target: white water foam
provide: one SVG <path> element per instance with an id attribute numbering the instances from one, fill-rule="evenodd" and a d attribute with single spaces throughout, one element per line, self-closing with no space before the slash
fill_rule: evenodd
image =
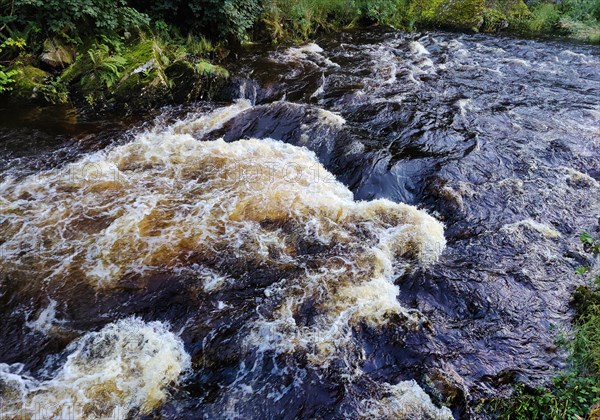
<path id="1" fill-rule="evenodd" d="M 384 419 L 388 420 L 397 419 L 415 419 L 448 420 L 454 418 L 450 410 L 446 407 L 437 407 L 432 403 L 431 399 L 414 380 L 401 382 L 395 385 L 385 384 L 382 391 L 384 395 L 381 399 L 373 399 L 362 401 L 363 409 L 359 414 L 360 418 L 369 419 Z"/>
<path id="2" fill-rule="evenodd" d="M 168 386 L 176 384 L 191 365 L 190 358 L 184 350 L 182 342 L 160 322 L 146 323 L 136 318 L 131 318 L 108 325 L 98 332 L 87 333 L 67 348 L 68 355 L 62 367 L 47 380 L 39 380 L 22 372 L 23 366 L 0 364 L 0 380 L 3 384 L 0 395 L 3 401 L 1 416 L 12 417 L 59 418 L 126 418 L 131 413 L 147 413 L 165 401 L 168 396 Z"/>

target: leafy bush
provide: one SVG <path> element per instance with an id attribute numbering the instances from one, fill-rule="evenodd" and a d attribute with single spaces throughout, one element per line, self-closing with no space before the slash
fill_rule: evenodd
<path id="1" fill-rule="evenodd" d="M 293 38 L 307 39 L 318 31 L 322 29 L 331 29 L 348 24 L 360 17 L 360 9 L 355 2 L 343 0 L 301 0 L 294 2 L 275 0 L 270 2 L 266 9 L 267 13 L 265 18 L 268 27 L 275 28 L 281 28 L 285 33 L 289 34 Z"/>
<path id="2" fill-rule="evenodd" d="M 577 21 L 587 22 L 590 21 L 600 21 L 600 1 L 596 0 L 563 0 L 561 7 L 564 14 Z"/>
<path id="3" fill-rule="evenodd" d="M 188 1 L 176 0 L 132 0 L 130 4 L 139 10 L 147 13 L 155 19 L 176 26 L 185 36 L 189 33 L 203 34 L 215 39 L 219 38 L 232 39 L 239 41 L 246 39 L 247 32 L 260 18 L 262 11 L 262 0 L 192 0 Z"/>
<path id="4" fill-rule="evenodd" d="M 459 29 L 477 29 L 483 23 L 483 15 L 485 7 L 485 0 L 451 0 L 442 2 L 436 11 L 436 17 L 434 21 L 441 26 Z"/>
<path id="5" fill-rule="evenodd" d="M 414 21 L 410 15 L 411 4 L 411 0 L 381 0 L 373 2 L 368 0 L 360 2 L 361 5 L 362 17 L 376 23 L 396 27 L 407 28 L 411 26 Z"/>
<path id="6" fill-rule="evenodd" d="M 148 24 L 149 20 L 147 16 L 128 6 L 126 0 L 14 0 L 14 10 L 15 22 L 23 26 L 30 22 L 38 26 L 46 36 L 64 33 L 70 36 L 82 36 L 89 35 L 93 36 L 99 33 L 109 33 L 133 27 L 138 27 Z"/>
<path id="7" fill-rule="evenodd" d="M 204 31 L 212 35 L 217 36 L 232 37 L 238 40 L 244 40 L 246 33 L 258 20 L 261 12 L 261 2 L 258 0 L 196 0 L 188 3 L 188 6 L 196 18 L 193 22 L 195 28 L 199 31 Z"/>
<path id="8" fill-rule="evenodd" d="M 441 27 L 453 29 L 476 29 L 483 23 L 485 4 L 485 0 L 420 0 L 422 1 L 412 0 L 412 13 L 416 22 L 423 26 L 434 27 Z"/>
<path id="9" fill-rule="evenodd" d="M 562 375 L 554 379 L 550 388 L 529 388 L 522 385 L 517 386 L 511 399 L 502 402 L 499 406 L 502 412 L 502 418 L 509 419 L 547 419 L 555 420 L 585 418 L 593 404 L 597 402 L 600 397 L 600 389 L 596 378 L 590 377 L 580 377 L 574 373 Z"/>
<path id="10" fill-rule="evenodd" d="M 105 45 L 98 45 L 97 47 L 88 51 L 89 58 L 92 63 L 92 71 L 88 74 L 84 76 L 95 79 L 99 81 L 108 88 L 112 87 L 119 79 L 127 63 L 126 59 L 117 55 L 110 55 L 109 48 Z"/>
<path id="11" fill-rule="evenodd" d="M 532 9 L 531 17 L 528 22 L 528 28 L 532 31 L 545 33 L 554 31 L 558 29 L 561 15 L 559 8 L 555 3 L 541 3 L 533 6 Z"/>
<path id="12" fill-rule="evenodd" d="M 4 93 L 4 92 L 12 90 L 12 86 L 15 82 L 14 76 L 18 73 L 14 70 L 7 70 L 2 66 L 0 66 L 0 93 Z"/>
<path id="13" fill-rule="evenodd" d="M 3 93 L 12 90 L 12 85 L 16 82 L 15 77 L 18 73 L 16 70 L 7 70 L 4 66 L 0 65 L 0 93 Z M 15 52 L 15 49 L 18 52 L 24 49 L 26 45 L 24 39 L 19 39 L 8 38 L 4 42 L 0 43 L 0 53 L 5 53 L 6 55 L 7 49 L 9 54 Z"/>
<path id="14" fill-rule="evenodd" d="M 506 28 L 509 24 L 507 16 L 499 10 L 494 8 L 484 10 L 484 19 L 483 30 L 486 32 L 497 32 L 501 30 Z"/>
<path id="15" fill-rule="evenodd" d="M 546 0 L 538 0 L 530 3 L 528 8 L 532 11 L 528 17 L 515 19 L 515 25 L 520 32 L 524 32 L 530 35 L 545 34 L 561 34 L 585 41 L 596 43 L 600 42 L 600 1 L 596 0 L 564 0 L 557 2 Z"/>
<path id="16" fill-rule="evenodd" d="M 262 21 L 271 37 L 276 40 L 287 37 L 305 39 L 322 30 L 328 30 L 351 26 L 358 24 L 379 24 L 406 29 L 412 27 L 414 20 L 410 15 L 412 8 L 412 0 L 302 0 L 291 2 L 283 0 L 272 0 L 265 3 Z"/>
<path id="17" fill-rule="evenodd" d="M 63 104 L 68 102 L 68 93 L 66 85 L 62 81 L 60 77 L 49 80 L 40 87 L 40 92 L 43 98 L 46 103 L 55 104 Z"/>

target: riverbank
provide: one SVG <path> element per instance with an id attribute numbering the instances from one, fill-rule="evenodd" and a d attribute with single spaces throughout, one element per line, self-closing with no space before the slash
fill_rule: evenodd
<path id="1" fill-rule="evenodd" d="M 430 29 L 495 33 L 503 32 L 528 37 L 558 35 L 589 42 L 600 42 L 600 7 L 591 1 L 531 2 L 527 5 L 521 0 L 380 0 L 375 2 L 338 0 L 305 0 L 291 3 L 278 0 L 241 2 L 180 2 L 176 0 L 161 3 L 128 1 L 110 2 L 99 0 L 89 0 L 72 5 L 54 1 L 47 2 L 15 0 L 2 10 L 0 48 L 0 95 L 13 103 L 62 104 L 69 103 L 82 112 L 112 110 L 129 112 L 167 104 L 213 98 L 226 83 L 230 73 L 220 65 L 232 49 L 249 41 L 271 44 L 304 42 L 324 32 L 374 25 L 388 26 L 407 31 Z"/>
<path id="2" fill-rule="evenodd" d="M 600 417 L 600 268 L 600 241 L 586 231 L 580 237 L 584 252 L 588 253 L 589 259 L 580 267 L 576 269 L 576 273 L 585 278 L 585 284 L 577 287 L 572 296 L 571 305 L 575 312 L 570 330 L 557 331 L 555 345 L 566 350 L 568 354 L 565 368 L 557 372 L 553 379 L 542 386 L 532 386 L 526 383 L 517 383 L 509 398 L 500 398 L 496 397 L 482 400 L 483 412 L 509 419 L 557 419 L 561 418 L 578 419 L 596 419 Z M 596 230 L 600 233 L 600 223 Z"/>

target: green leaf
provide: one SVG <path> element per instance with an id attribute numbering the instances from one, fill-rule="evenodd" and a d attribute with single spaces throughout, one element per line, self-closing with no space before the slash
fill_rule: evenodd
<path id="1" fill-rule="evenodd" d="M 583 232 L 580 236 L 579 238 L 582 243 L 584 244 L 593 245 L 595 241 L 593 237 L 587 232 Z"/>

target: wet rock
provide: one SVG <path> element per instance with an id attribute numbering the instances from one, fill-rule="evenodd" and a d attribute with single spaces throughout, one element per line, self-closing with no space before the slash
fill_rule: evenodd
<path id="1" fill-rule="evenodd" d="M 229 76 L 228 72 L 223 68 L 203 60 L 195 63 L 185 60 L 177 60 L 170 65 L 165 69 L 165 73 L 170 82 L 171 94 L 175 102 L 182 102 L 213 97 L 224 85 Z"/>
<path id="2" fill-rule="evenodd" d="M 263 85 L 255 80 L 247 78 L 240 78 L 238 77 L 230 79 L 228 84 L 221 90 L 217 99 L 227 102 L 233 101 L 240 98 L 247 99 L 252 103 L 257 104 L 263 104 L 276 101 L 281 98 L 285 97 L 285 87 L 280 84 L 269 82 Z"/>
<path id="3" fill-rule="evenodd" d="M 138 73 L 133 73 L 119 83 L 113 92 L 107 92 L 108 100 L 112 101 L 110 97 L 114 96 L 114 105 L 130 109 L 134 109 L 149 108 L 160 103 L 160 98 L 168 97 L 168 86 L 161 76 L 155 72 L 146 73 L 145 71 Z"/>
<path id="4" fill-rule="evenodd" d="M 433 401 L 441 405 L 454 407 L 459 406 L 464 406 L 469 397 L 469 391 L 462 378 L 449 366 L 443 369 L 439 368 L 431 368 L 424 376 L 424 388 L 431 396 Z"/>
<path id="5" fill-rule="evenodd" d="M 184 60 L 177 60 L 168 67 L 166 68 L 165 73 L 168 78 L 173 82 L 173 88 L 172 92 L 173 96 L 181 101 L 185 101 L 191 96 L 195 96 L 200 88 L 201 90 L 201 83 L 198 83 L 197 76 L 193 64 Z"/>

